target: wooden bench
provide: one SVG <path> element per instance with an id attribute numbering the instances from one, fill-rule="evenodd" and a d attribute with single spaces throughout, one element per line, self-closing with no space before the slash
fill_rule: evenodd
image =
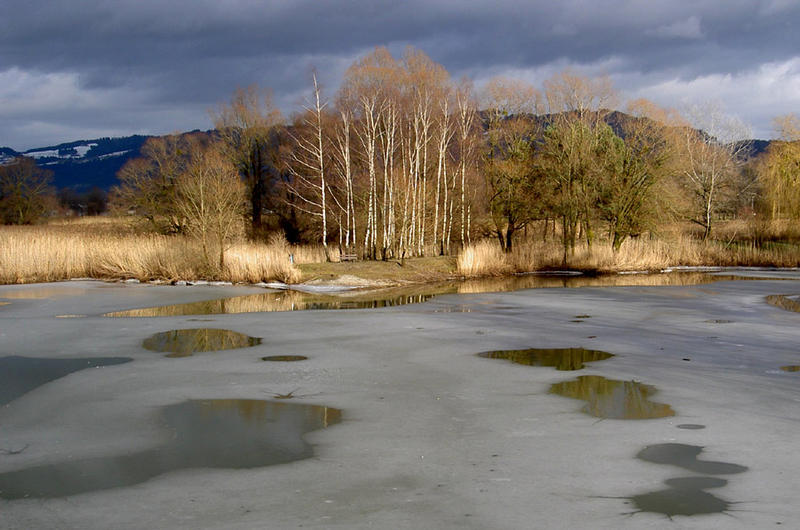
<path id="1" fill-rule="evenodd" d="M 340 255 L 340 262 L 346 262 L 357 261 L 359 256 L 355 253 L 343 253 L 341 254 Z"/>

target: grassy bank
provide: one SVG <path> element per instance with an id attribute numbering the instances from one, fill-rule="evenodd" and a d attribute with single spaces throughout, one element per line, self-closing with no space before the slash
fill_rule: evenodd
<path id="1" fill-rule="evenodd" d="M 301 264 L 297 267 L 301 270 L 303 280 L 308 282 L 321 281 L 329 282 L 338 280 L 344 283 L 357 284 L 362 280 L 370 285 L 426 282 L 439 281 L 452 278 L 457 276 L 455 259 L 447 256 L 415 258 L 403 260 L 340 262 L 321 262 Z"/>

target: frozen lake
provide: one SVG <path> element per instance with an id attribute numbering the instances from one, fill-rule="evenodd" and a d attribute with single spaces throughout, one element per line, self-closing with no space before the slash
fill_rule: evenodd
<path id="1" fill-rule="evenodd" d="M 800 293 L 799 271 L 724 271 L 717 274 L 605 281 L 526 278 L 527 283 L 484 287 L 447 286 L 378 295 L 348 293 L 340 304 L 331 293 L 305 295 L 252 287 L 127 285 L 87 281 L 0 287 L 0 448 L 0 528 L 28 529 L 241 528 L 647 528 L 792 527 L 800 519 L 797 441 L 800 437 L 800 316 L 790 308 Z M 778 307 L 766 301 L 776 294 L 791 302 Z"/>

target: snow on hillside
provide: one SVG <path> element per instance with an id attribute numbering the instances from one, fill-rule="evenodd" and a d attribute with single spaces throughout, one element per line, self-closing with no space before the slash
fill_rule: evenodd
<path id="1" fill-rule="evenodd" d="M 56 148 L 49 148 L 25 151 L 24 155 L 38 160 L 45 159 L 75 160 L 84 158 L 90 150 L 99 145 L 93 142 L 88 142 L 81 144 L 69 144 L 65 146 L 59 146 Z"/>
<path id="2" fill-rule="evenodd" d="M 90 143 L 86 145 L 76 146 L 74 148 L 78 154 L 79 157 L 84 157 L 88 151 L 97 146 L 98 144 L 94 143 Z"/>
<path id="3" fill-rule="evenodd" d="M 131 152 L 133 150 L 129 149 L 128 150 L 118 151 L 98 156 L 97 159 L 102 160 L 106 159 L 125 155 Z"/>
<path id="4" fill-rule="evenodd" d="M 55 158 L 59 157 L 58 150 L 47 150 L 45 151 L 30 151 L 25 153 L 24 152 L 25 156 L 31 157 L 35 159 L 46 158 Z"/>
<path id="5" fill-rule="evenodd" d="M 9 148 L 4 147 L 0 147 L 0 165 L 6 165 L 14 159 L 19 156 L 19 153 Z"/>

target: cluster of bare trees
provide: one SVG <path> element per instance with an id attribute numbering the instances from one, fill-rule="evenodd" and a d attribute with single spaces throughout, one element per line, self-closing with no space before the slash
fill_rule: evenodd
<path id="1" fill-rule="evenodd" d="M 469 239 L 473 205 L 479 189 L 477 169 L 479 133 L 476 102 L 468 83 L 453 83 L 445 69 L 418 50 L 410 49 L 398 60 L 384 48 L 379 48 L 351 66 L 333 100 L 326 100 L 314 76 L 312 93 L 303 111 L 296 116 L 290 128 L 291 150 L 286 162 L 289 174 L 285 187 L 288 199 L 294 207 L 317 220 L 319 242 L 326 246 L 331 239 L 348 252 L 357 250 L 371 258 L 400 257 L 449 252 L 452 245 L 460 245 Z"/>
<path id="2" fill-rule="evenodd" d="M 648 231 L 665 218 L 689 220 L 703 227 L 703 237 L 708 238 L 719 208 L 752 183 L 741 178 L 748 130 L 740 123 L 709 105 L 685 118 L 643 100 L 629 103 L 625 114 L 615 112 L 619 98 L 608 77 L 586 78 L 564 70 L 544 82 L 542 91 L 519 80 L 496 78 L 486 84 L 480 106 L 468 83 L 453 83 L 445 70 L 420 51 L 410 49 L 398 60 L 382 47 L 352 65 L 333 101 L 325 99 L 315 78 L 308 103 L 292 122 L 284 192 L 297 209 L 314 219 L 317 235 L 324 245 L 338 238 L 340 248 L 359 248 L 366 257 L 379 258 L 445 253 L 468 242 L 472 236 L 494 233 L 505 250 L 511 251 L 515 234 L 535 221 L 561 236 L 565 262 L 579 240 L 591 246 L 602 226 L 616 251 L 627 238 Z"/>
<path id="3" fill-rule="evenodd" d="M 743 196 L 765 198 L 775 215 L 800 212 L 800 184 L 798 175 L 800 128 L 795 117 L 782 120 L 782 141 L 775 142 L 756 170 L 743 171 L 750 132 L 738 121 L 709 105 L 681 114 L 660 108 L 645 100 L 631 101 L 621 113 L 619 98 L 608 78 L 586 78 L 567 70 L 554 75 L 539 89 L 519 80 L 496 78 L 487 83 L 479 98 L 468 81 L 453 82 L 446 70 L 423 53 L 410 47 L 399 59 L 382 47 L 356 61 L 346 72 L 341 87 L 329 97 L 312 74 L 306 105 L 286 123 L 267 95 L 255 87 L 239 90 L 213 113 L 215 129 L 212 133 L 168 136 L 147 141 L 142 158 L 129 162 L 120 172 L 116 201 L 134 209 L 160 231 L 189 231 L 219 250 L 249 221 L 250 235 L 256 238 L 280 228 L 293 239 L 305 239 L 374 260 L 449 253 L 478 237 L 494 235 L 506 251 L 512 250 L 516 234 L 536 222 L 544 239 L 553 233 L 563 244 L 565 262 L 578 243 L 591 246 L 601 234 L 616 251 L 630 237 L 649 231 L 666 219 L 689 220 L 702 228 L 702 238 L 710 237 L 715 219 L 742 206 Z"/>

